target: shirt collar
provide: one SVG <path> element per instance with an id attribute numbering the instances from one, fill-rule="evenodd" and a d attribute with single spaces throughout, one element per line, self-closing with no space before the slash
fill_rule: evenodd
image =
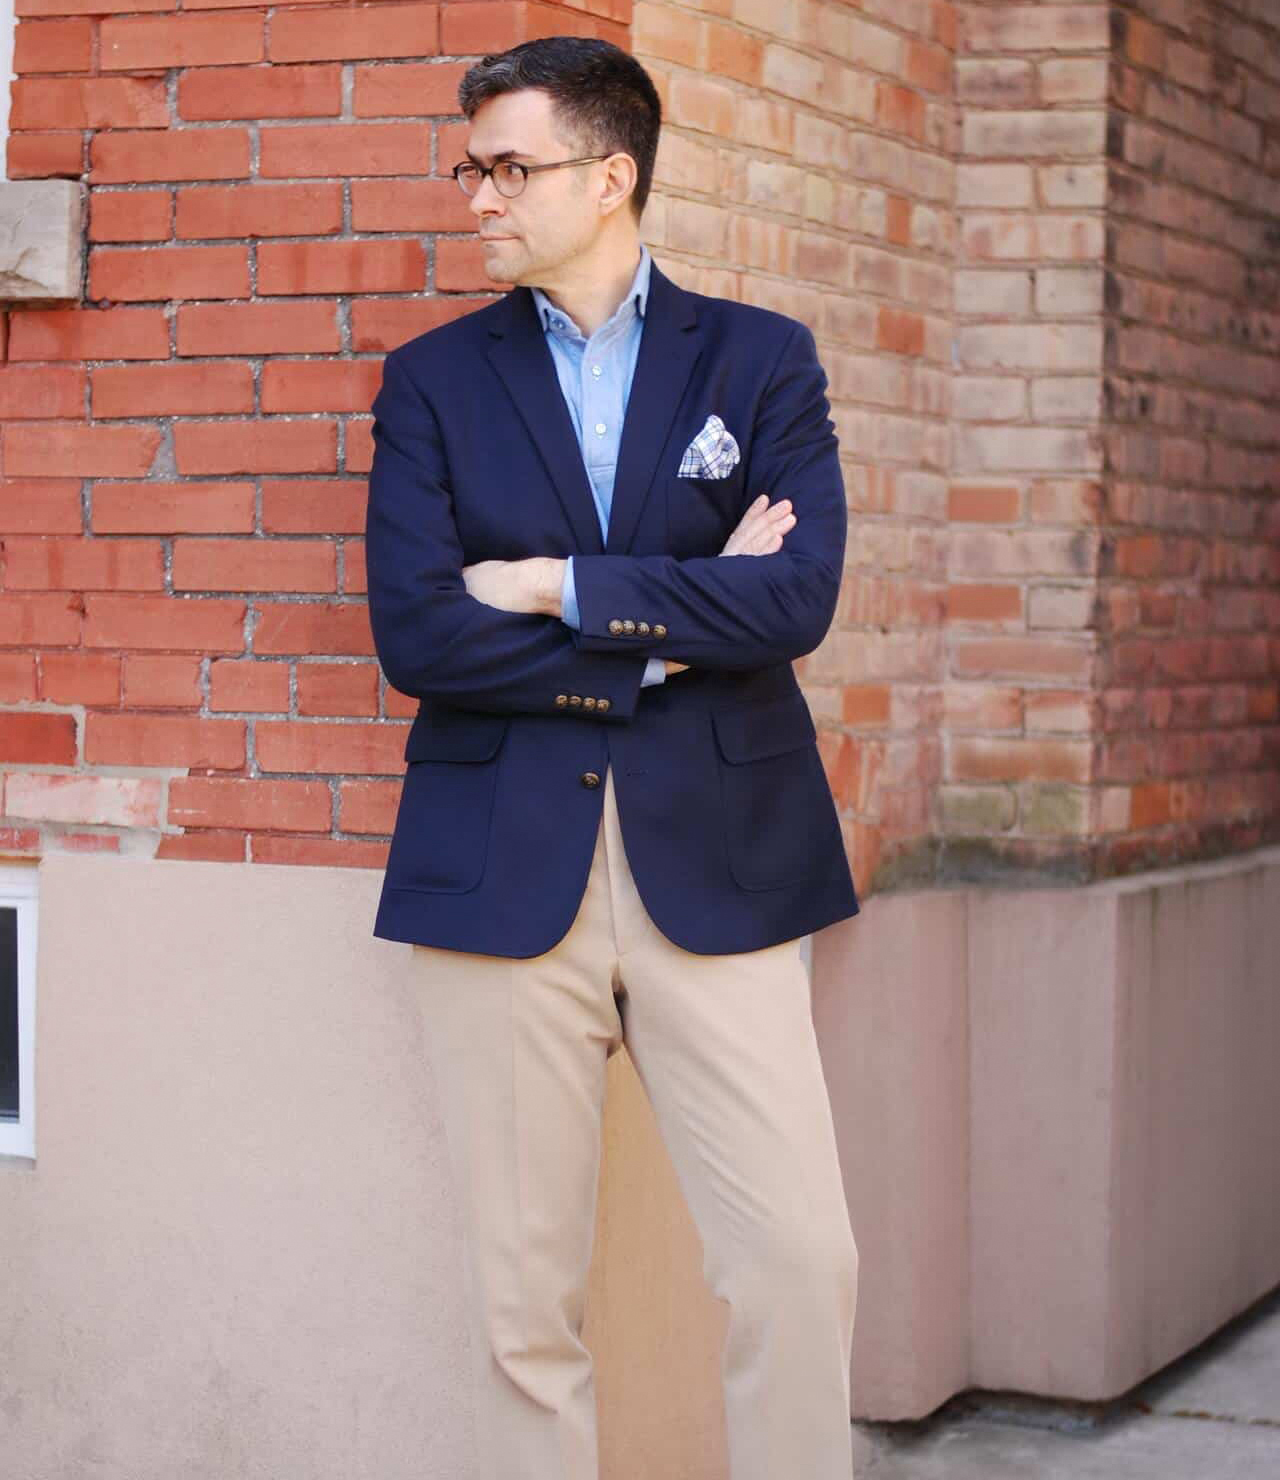
<path id="1" fill-rule="evenodd" d="M 650 281 L 651 256 L 647 246 L 640 244 L 640 260 L 628 292 L 608 321 L 597 333 L 614 330 L 631 317 L 633 311 L 636 317 L 644 318 Z M 574 321 L 565 313 L 556 307 L 541 289 L 535 287 L 531 290 L 544 332 L 555 332 L 578 338 L 582 337 Z"/>

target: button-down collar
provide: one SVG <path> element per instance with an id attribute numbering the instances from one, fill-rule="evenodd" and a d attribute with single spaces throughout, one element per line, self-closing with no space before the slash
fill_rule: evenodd
<path id="1" fill-rule="evenodd" d="M 643 318 L 646 309 L 650 278 L 651 254 L 643 242 L 640 246 L 640 260 L 628 292 L 610 318 L 587 340 L 571 317 L 553 303 L 541 289 L 534 287 L 532 293 L 543 329 L 559 337 L 584 343 L 606 344 L 625 331 L 636 318 Z"/>

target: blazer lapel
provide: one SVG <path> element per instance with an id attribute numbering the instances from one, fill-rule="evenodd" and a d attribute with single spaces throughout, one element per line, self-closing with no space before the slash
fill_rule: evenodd
<path id="1" fill-rule="evenodd" d="M 691 374 L 702 348 L 703 336 L 698 331 L 694 296 L 683 291 L 652 264 L 643 331 L 621 438 L 605 550 L 612 555 L 628 551 Z"/>
<path id="2" fill-rule="evenodd" d="M 582 553 L 599 554 L 604 549 L 592 492 L 574 428 L 530 290 L 522 287 L 511 290 L 505 301 L 510 310 L 489 328 L 494 338 L 488 353 L 540 453 Z"/>

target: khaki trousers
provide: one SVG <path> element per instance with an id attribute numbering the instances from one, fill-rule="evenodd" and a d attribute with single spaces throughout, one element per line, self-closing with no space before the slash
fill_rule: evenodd
<path id="1" fill-rule="evenodd" d="M 809 985 L 798 941 L 739 955 L 704 956 L 680 950 L 657 930 L 638 896 L 624 852 L 610 772 L 606 772 L 603 816 L 585 894 L 572 928 L 554 948 L 537 958 L 511 959 L 414 946 L 415 984 L 437 1085 L 465 1238 L 475 1374 L 479 1480 L 598 1480 L 592 1357 L 580 1339 L 595 1221 L 607 1056 L 626 1042 L 701 1238 L 707 1284 L 729 1307 L 722 1371 L 731 1480 L 851 1480 L 850 1375 L 858 1261 L 810 1009 Z"/>

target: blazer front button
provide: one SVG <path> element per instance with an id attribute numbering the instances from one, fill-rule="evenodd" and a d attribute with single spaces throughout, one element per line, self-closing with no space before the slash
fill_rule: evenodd
<path id="1" fill-rule="evenodd" d="M 654 624 L 652 629 L 653 637 L 661 639 L 667 635 L 667 628 L 661 624 Z"/>
<path id="2" fill-rule="evenodd" d="M 625 619 L 622 624 L 623 632 L 627 635 L 633 635 L 636 631 L 636 624 L 634 620 L 630 619 Z"/>
<path id="3" fill-rule="evenodd" d="M 614 618 L 608 624 L 608 629 L 611 635 L 621 635 L 624 629 L 622 620 Z"/>
<path id="4" fill-rule="evenodd" d="M 591 770 L 583 773 L 580 779 L 583 786 L 592 789 L 598 787 L 600 783 L 600 776 Z"/>

